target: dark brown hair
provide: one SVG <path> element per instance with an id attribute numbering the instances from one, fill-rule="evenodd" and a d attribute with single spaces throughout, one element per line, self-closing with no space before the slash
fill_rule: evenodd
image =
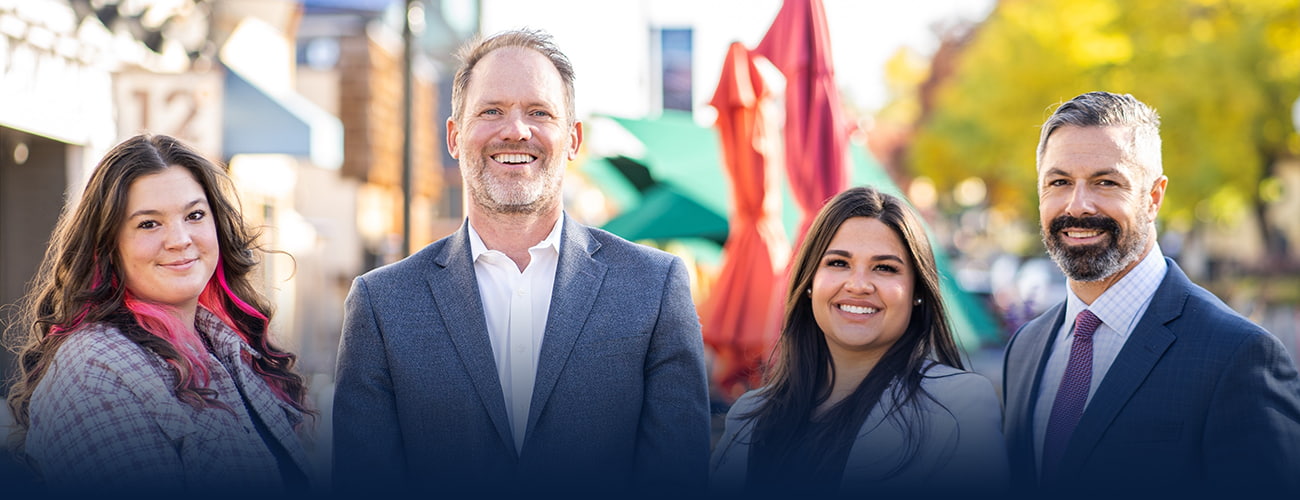
<path id="1" fill-rule="evenodd" d="M 894 401 L 892 416 L 925 393 L 920 384 L 930 360 L 963 369 L 942 302 L 938 272 L 931 246 L 919 216 L 902 200 L 869 187 L 853 187 L 834 197 L 820 210 L 796 256 L 786 300 L 784 320 L 778 346 L 763 392 L 764 400 L 748 417 L 757 419 L 752 441 L 768 451 L 762 460 L 778 471 L 797 442 L 812 439 L 818 450 L 831 450 L 838 446 L 850 446 L 868 414 L 888 392 Z M 905 331 L 850 395 L 819 417 L 821 432 L 808 432 L 815 409 L 830 397 L 834 374 L 833 363 L 825 337 L 814 316 L 810 297 L 804 291 L 811 287 L 819 263 L 842 224 L 854 216 L 880 220 L 899 237 L 916 271 L 913 297 L 922 301 L 913 310 Z M 911 415 L 897 419 L 908 432 L 910 444 L 915 450 L 917 422 Z M 888 390 L 896 379 L 899 390 Z"/>
<path id="2" fill-rule="evenodd" d="M 138 179 L 176 166 L 187 170 L 203 189 L 214 219 L 219 249 L 218 266 L 208 287 L 221 293 L 207 294 L 219 317 L 230 324 L 261 355 L 252 357 L 253 367 L 287 403 L 307 413 L 305 381 L 292 370 L 297 357 L 270 344 L 267 329 L 273 307 L 250 281 L 251 272 L 258 263 L 255 255 L 257 235 L 245 226 L 231 182 L 222 169 L 176 139 L 162 135 L 137 135 L 110 149 L 94 170 L 77 205 L 64 211 L 55 228 L 32 287 L 19 303 L 18 320 L 10 325 L 9 338 L 18 354 L 18 370 L 7 399 L 20 431 L 29 425 L 29 407 L 33 392 L 48 369 L 60 345 L 82 325 L 111 321 L 130 340 L 163 358 L 176 375 L 174 390 L 177 398 L 197 407 L 214 403 L 212 391 L 198 384 L 193 367 L 168 339 L 149 332 L 136 313 L 127 308 L 117 248 L 131 185 Z"/>

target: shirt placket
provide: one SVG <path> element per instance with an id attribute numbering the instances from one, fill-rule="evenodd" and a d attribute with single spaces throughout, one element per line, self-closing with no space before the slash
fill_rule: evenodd
<path id="1" fill-rule="evenodd" d="M 531 328 L 532 318 L 532 299 L 527 277 L 525 273 L 512 276 L 511 285 L 508 330 L 507 336 L 510 352 L 509 375 L 511 382 L 511 399 L 513 432 L 516 450 L 521 451 L 525 436 L 536 370 L 533 354 L 534 347 Z"/>

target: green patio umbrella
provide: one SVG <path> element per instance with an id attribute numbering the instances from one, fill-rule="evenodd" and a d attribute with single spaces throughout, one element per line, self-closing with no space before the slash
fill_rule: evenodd
<path id="1" fill-rule="evenodd" d="M 688 113 L 666 111 L 661 117 L 641 119 L 608 117 L 628 131 L 644 145 L 645 153 L 640 157 L 616 156 L 589 159 L 580 169 L 625 210 L 602 227 L 629 240 L 670 240 L 690 238 L 698 243 L 711 241 L 720 246 L 728 233 L 728 219 L 731 209 L 730 191 L 722 167 L 716 130 L 696 125 Z M 931 233 L 941 280 L 941 289 L 958 343 L 969 351 L 1001 340 L 1003 336 L 997 320 L 977 296 L 961 289 L 953 274 L 951 261 Z M 850 185 L 868 185 L 906 199 L 901 190 L 861 144 L 850 144 Z M 782 183 L 783 224 L 791 241 L 801 218 L 787 183 Z"/>
<path id="2" fill-rule="evenodd" d="M 661 240 L 685 238 L 704 238 L 722 246 L 728 234 L 728 220 L 672 184 L 660 183 L 642 193 L 640 204 L 633 209 L 625 211 L 605 224 L 604 229 L 631 241 L 646 240 Z"/>

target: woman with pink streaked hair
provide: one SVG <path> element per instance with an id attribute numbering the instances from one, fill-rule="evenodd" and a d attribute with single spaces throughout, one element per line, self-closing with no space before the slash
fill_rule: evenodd
<path id="1" fill-rule="evenodd" d="M 225 171 L 178 140 L 162 135 L 137 135 L 112 148 L 93 171 L 78 205 L 62 213 L 32 288 L 19 305 L 20 321 L 12 324 L 11 338 L 19 342 L 19 372 L 7 399 L 18 426 L 11 440 L 22 459 L 52 490 L 130 492 L 187 491 L 191 492 L 305 490 L 309 460 L 297 433 L 307 409 L 305 380 L 293 371 L 295 356 L 273 346 L 268 329 L 272 307 L 249 281 L 257 262 L 256 236 L 246 227 Z"/>

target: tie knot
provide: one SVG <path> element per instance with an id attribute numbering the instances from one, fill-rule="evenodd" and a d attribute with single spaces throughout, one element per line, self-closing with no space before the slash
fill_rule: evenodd
<path id="1" fill-rule="evenodd" d="M 1091 337 L 1097 329 L 1102 323 L 1101 319 L 1089 310 L 1085 309 L 1078 314 L 1075 323 L 1075 336 Z"/>

